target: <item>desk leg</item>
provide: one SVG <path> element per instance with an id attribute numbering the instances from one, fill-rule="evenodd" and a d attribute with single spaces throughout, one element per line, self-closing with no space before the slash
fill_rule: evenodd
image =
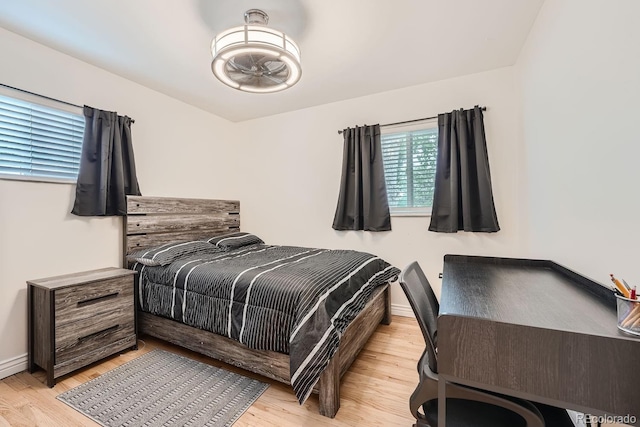
<path id="1" fill-rule="evenodd" d="M 438 427 L 446 427 L 446 381 L 441 376 L 438 381 Z"/>

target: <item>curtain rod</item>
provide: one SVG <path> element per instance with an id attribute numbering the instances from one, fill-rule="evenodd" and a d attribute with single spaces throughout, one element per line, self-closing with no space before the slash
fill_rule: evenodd
<path id="1" fill-rule="evenodd" d="M 435 119 L 439 116 L 430 116 L 432 117 L 428 117 L 410 120 L 392 123 L 384 124 L 380 125 L 380 127 L 383 127 L 397 125 L 410 123 L 422 121 L 434 119 Z M 481 106 L 483 107 L 480 107 L 482 111 L 486 111 L 487 107 L 485 106 Z M 344 130 L 338 130 L 338 134 L 342 134 Z"/>
<path id="2" fill-rule="evenodd" d="M 0 86 L 2 86 L 14 90 L 35 96 L 45 99 L 71 106 L 82 109 L 83 106 L 58 99 L 26 90 L 1 83 L 0 82 Z M 135 123 L 135 119 L 131 119 L 131 123 Z"/>
<path id="3" fill-rule="evenodd" d="M 1 86 L 18 91 L 53 101 L 71 106 L 79 108 L 83 108 L 83 106 L 82 106 L 65 101 L 39 94 L 29 91 L 8 85 L 1 83 L 0 84 Z"/>

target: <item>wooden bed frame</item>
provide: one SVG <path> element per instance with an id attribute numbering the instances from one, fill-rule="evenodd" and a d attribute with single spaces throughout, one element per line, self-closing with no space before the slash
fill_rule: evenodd
<path id="1" fill-rule="evenodd" d="M 124 220 L 123 235 L 123 266 L 128 267 L 126 256 L 130 252 L 174 241 L 194 240 L 240 230 L 240 201 L 134 196 L 127 196 L 127 215 Z M 290 374 L 289 355 L 270 351 L 254 350 L 226 337 L 180 323 L 171 319 L 164 318 L 138 311 L 138 333 L 150 335 L 213 358 L 290 385 Z M 322 374 L 312 392 L 319 394 L 319 413 L 333 419 L 340 406 L 340 379 L 348 369 L 379 323 L 390 324 L 391 318 L 389 284 L 378 288 L 363 311 L 355 318 L 342 335 L 338 351 Z"/>

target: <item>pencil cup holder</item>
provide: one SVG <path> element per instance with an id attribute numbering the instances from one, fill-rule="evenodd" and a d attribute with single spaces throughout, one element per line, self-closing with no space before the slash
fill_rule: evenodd
<path id="1" fill-rule="evenodd" d="M 619 329 L 625 332 L 636 335 L 640 335 L 640 300 L 633 300 L 617 295 L 616 294 L 617 302 L 617 325 Z"/>

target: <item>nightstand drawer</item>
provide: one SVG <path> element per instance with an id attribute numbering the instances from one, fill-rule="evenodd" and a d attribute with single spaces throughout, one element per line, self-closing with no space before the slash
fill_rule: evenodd
<path id="1" fill-rule="evenodd" d="M 116 322 L 94 322 L 85 326 L 84 321 L 82 330 L 67 328 L 68 329 L 61 328 L 60 332 L 66 334 L 60 339 L 56 339 L 55 360 L 54 364 L 58 365 L 72 359 L 78 358 L 86 354 L 117 341 L 129 337 L 133 337 L 135 334 L 133 314 L 121 318 Z"/>
<path id="2" fill-rule="evenodd" d="M 130 277 L 125 276 L 94 283 L 74 286 L 56 291 L 55 296 L 55 305 L 56 309 L 55 316 L 56 329 L 70 322 L 82 322 L 92 318 L 102 318 L 104 314 L 117 310 L 124 310 L 131 311 L 134 305 L 133 290 Z"/>

